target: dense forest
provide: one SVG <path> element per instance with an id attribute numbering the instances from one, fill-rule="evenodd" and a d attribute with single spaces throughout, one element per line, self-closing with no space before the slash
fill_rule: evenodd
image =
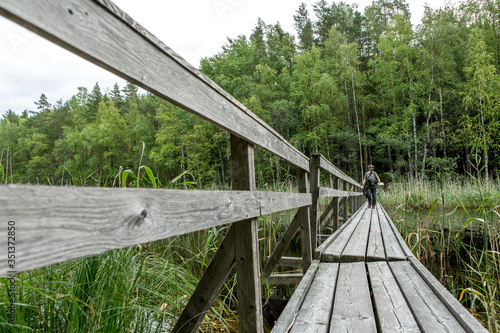
<path id="1" fill-rule="evenodd" d="M 361 13 L 354 4 L 321 0 L 308 9 L 303 3 L 294 14 L 295 33 L 284 31 L 279 24 L 268 25 L 259 18 L 250 35 L 230 38 L 219 54 L 202 59 L 199 69 L 239 100 L 307 155 L 319 152 L 357 179 L 367 164 L 375 164 L 386 181 L 399 179 L 422 180 L 432 178 L 439 172 L 456 177 L 480 174 L 491 179 L 498 178 L 500 155 L 500 2 L 493 0 L 469 0 L 437 9 L 427 8 L 419 26 L 412 26 L 408 4 L 403 0 L 376 0 Z M 3 180 L 23 183 L 122 186 L 135 181 L 138 173 L 153 172 L 155 177 L 140 178 L 151 183 L 158 181 L 165 186 L 180 174 L 184 186 L 225 188 L 230 175 L 229 134 L 177 107 L 150 94 L 138 94 L 137 87 L 130 83 L 121 88 L 117 85 L 110 91 L 103 91 L 97 83 L 91 91 L 81 86 L 71 99 L 51 105 L 43 93 L 33 110 L 6 110 L 0 124 L 0 160 Z M 256 152 L 257 180 L 260 187 L 290 180 L 291 166 L 259 148 Z"/>

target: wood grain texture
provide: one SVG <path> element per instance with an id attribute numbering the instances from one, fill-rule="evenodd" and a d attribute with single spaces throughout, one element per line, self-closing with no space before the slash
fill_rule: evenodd
<path id="1" fill-rule="evenodd" d="M 235 241 L 234 226 L 231 226 L 228 230 L 225 237 L 196 287 L 187 304 L 176 323 L 172 332 L 176 333 L 187 332 L 197 332 L 199 327 L 209 310 L 215 298 L 219 293 L 222 287 L 233 267 L 235 262 Z"/>
<path id="2" fill-rule="evenodd" d="M 318 221 L 318 208 L 319 210 L 318 202 L 320 186 L 320 179 L 319 156 L 317 155 L 313 155 L 310 160 L 310 192 L 312 196 L 312 204 L 310 208 L 311 234 L 311 240 L 312 250 L 315 251 L 317 247 Z"/>
<path id="3" fill-rule="evenodd" d="M 368 237 L 370 232 L 371 214 L 372 209 L 367 209 L 364 213 L 359 222 L 356 228 L 353 232 L 350 238 L 341 254 L 340 259 L 342 262 L 346 262 L 365 261 L 368 244 Z"/>
<path id="4" fill-rule="evenodd" d="M 282 257 L 279 259 L 278 266 L 295 267 L 302 267 L 302 260 L 304 260 L 300 257 Z"/>
<path id="5" fill-rule="evenodd" d="M 377 209 L 379 209 L 379 216 L 381 216 L 380 211 L 383 213 L 386 218 L 386 220 L 390 227 L 392 229 L 397 241 L 399 244 L 404 254 L 407 258 L 414 256 L 412 252 L 409 248 L 399 232 L 399 231 L 393 222 L 390 218 L 385 210 L 382 205 L 377 205 Z"/>
<path id="6" fill-rule="evenodd" d="M 321 263 L 319 267 L 309 290 L 299 311 L 294 324 L 289 333 L 306 333 L 310 332 L 321 333 L 328 333 L 330 324 L 331 308 L 332 310 L 337 275 L 339 267 L 339 263 Z"/>
<path id="7" fill-rule="evenodd" d="M 361 188 L 362 188 L 362 185 L 350 177 L 348 176 L 329 161 L 323 156 L 320 154 L 313 154 L 313 156 L 315 155 L 319 155 L 320 161 L 320 168 L 345 181 L 351 184 L 356 187 Z"/>
<path id="8" fill-rule="evenodd" d="M 300 221 L 301 241 L 302 262 L 302 266 L 304 273 L 308 268 L 311 263 L 313 254 L 313 239 L 312 226 L 310 214 L 310 207 L 301 207 L 296 214 Z M 299 193 L 308 193 L 308 177 L 307 172 L 301 169 L 297 169 L 297 180 Z"/>
<path id="9" fill-rule="evenodd" d="M 237 222 L 233 224 L 234 231 L 235 261 L 237 284 L 238 310 L 238 330 L 241 332 L 264 333 L 262 318 L 261 281 L 259 254 L 259 243 L 258 230 L 259 226 L 256 218 L 251 218 L 246 220 Z M 254 150 L 253 145 L 237 136 L 231 134 L 231 154 L 232 186 L 234 190 L 256 191 L 255 175 Z"/>
<path id="10" fill-rule="evenodd" d="M 414 257 L 410 257 L 409 260 L 413 267 L 446 307 L 454 316 L 457 320 L 468 333 L 485 333 L 489 332 L 453 295 L 432 275 L 418 259 Z"/>
<path id="11" fill-rule="evenodd" d="M 304 274 L 300 273 L 275 273 L 266 278 L 269 285 L 298 285 L 301 281 L 304 276 Z"/>
<path id="12" fill-rule="evenodd" d="M 389 264 L 394 276 L 414 316 L 414 317 L 422 331 L 427 332 L 439 333 L 443 332 L 448 333 L 455 333 L 466 332 L 454 317 L 415 270 L 409 262 L 397 261 L 399 262 L 390 262 Z"/>
<path id="13" fill-rule="evenodd" d="M 331 321 L 330 333 L 360 332 L 363 333 L 376 333 L 377 329 L 372 305 L 365 266 L 365 263 L 342 263 L 340 266 Z"/>
<path id="14" fill-rule="evenodd" d="M 338 198 L 334 198 L 333 200 L 332 198 L 333 205 L 331 217 L 333 229 L 333 232 L 337 230 L 339 227 L 339 200 Z M 332 183 L 333 188 L 335 189 L 339 189 L 339 178 L 335 176 L 333 176 Z"/>
<path id="15" fill-rule="evenodd" d="M 353 219 L 344 227 L 339 230 L 340 232 L 333 241 L 329 243 L 328 247 L 324 248 L 321 254 L 321 260 L 325 262 L 339 262 L 341 258 L 343 252 L 345 248 L 349 242 L 353 233 L 356 229 L 361 220 L 362 217 L 367 210 L 363 209 L 360 214 L 356 214 L 354 219 Z"/>
<path id="16" fill-rule="evenodd" d="M 378 214 L 376 209 L 371 209 L 371 221 L 369 235 L 368 243 L 368 247 L 366 253 L 366 261 L 386 260 L 386 254 L 382 237 L 382 234 L 379 221 Z"/>
<path id="17" fill-rule="evenodd" d="M 276 323 L 271 333 L 281 333 L 285 332 L 289 329 L 296 318 L 298 312 L 301 307 L 307 293 L 312 283 L 319 266 L 319 261 L 313 260 L 309 268 L 302 279 L 286 306 L 286 307 Z"/>
<path id="18" fill-rule="evenodd" d="M 365 205 L 359 210 L 347 221 L 325 241 L 319 246 L 315 252 L 315 259 L 321 259 L 322 261 L 331 262 L 335 258 L 331 258 L 330 255 L 323 256 L 327 249 L 332 246 L 339 236 L 343 235 L 345 229 L 349 227 L 353 221 L 358 221 L 361 217 L 363 213 L 367 206 Z M 350 232 L 352 233 L 353 228 Z M 359 223 L 355 222 L 353 223 Z M 344 245 L 345 247 L 345 242 Z"/>
<path id="19" fill-rule="evenodd" d="M 246 191 L 219 191 L 140 189 L 131 189 L 13 185 L 2 185 L 0 189 L 0 218 L 14 220 L 22 231 L 23 237 L 19 238 L 16 249 L 19 256 L 17 271 L 24 271 L 85 256 L 205 229 L 267 214 L 296 206 L 308 206 L 311 202 L 311 196 L 307 194 Z M 0 238 L 0 254 L 6 251 L 6 239 Z M 0 275 L 7 271 L 6 261 L 1 261 L 0 266 Z"/>
<path id="20" fill-rule="evenodd" d="M 385 215 L 382 210 L 381 206 L 377 204 L 377 209 L 376 209 L 380 224 L 386 255 L 388 261 L 401 260 L 406 260 L 406 255 L 403 250 L 400 243 L 397 239 L 397 236 L 394 231 L 389 224 L 390 223 Z"/>
<path id="21" fill-rule="evenodd" d="M 44 1 L 16 0 L 5 0 L 0 3 L 0 14 L 85 59 L 221 127 L 273 153 L 305 170 L 309 167 L 308 158 L 288 142 L 283 137 L 199 71 L 196 70 L 178 55 L 108 0 L 48 0 Z"/>
<path id="22" fill-rule="evenodd" d="M 380 332 L 397 332 L 414 333 L 421 332 L 414 318 L 412 313 L 405 300 L 402 293 L 397 284 L 387 263 L 385 262 L 371 262 L 367 264 L 369 273 L 370 283 L 372 289 L 375 312 L 379 326 Z"/>

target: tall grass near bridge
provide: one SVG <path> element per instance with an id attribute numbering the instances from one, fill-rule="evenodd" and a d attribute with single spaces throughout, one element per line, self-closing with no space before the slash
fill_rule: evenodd
<path id="1" fill-rule="evenodd" d="M 476 316 L 483 322 L 490 332 L 500 332 L 499 311 L 500 307 L 500 182 L 488 182 L 473 178 L 457 181 L 450 179 L 444 181 L 439 177 L 436 182 L 413 183 L 403 182 L 391 184 L 380 192 L 380 197 L 411 250 L 440 281 Z"/>

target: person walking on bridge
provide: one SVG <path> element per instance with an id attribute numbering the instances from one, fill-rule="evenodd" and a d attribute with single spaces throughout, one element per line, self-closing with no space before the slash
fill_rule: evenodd
<path id="1" fill-rule="evenodd" d="M 376 193 L 377 187 L 380 183 L 381 182 L 379 177 L 377 173 L 373 170 L 376 168 L 372 165 L 368 166 L 369 171 L 365 173 L 364 179 L 363 181 L 363 185 L 367 190 L 368 208 L 375 208 L 376 204 Z"/>

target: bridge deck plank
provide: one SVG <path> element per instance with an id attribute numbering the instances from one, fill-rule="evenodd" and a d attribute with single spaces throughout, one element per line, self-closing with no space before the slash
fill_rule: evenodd
<path id="1" fill-rule="evenodd" d="M 424 332 L 479 332 L 483 333 L 488 332 L 425 268 L 412 254 L 381 205 L 374 209 L 368 209 L 366 204 L 351 217 L 348 224 L 338 230 L 318 249 L 315 256 L 321 260 L 314 268 L 316 272 L 312 278 L 309 271 L 298 286 L 301 302 L 293 298 L 292 306 L 285 308 L 284 314 L 287 325 L 278 325 L 273 328 L 272 333 L 296 332 L 322 332 L 326 333 L 339 332 L 405 332 L 409 333 Z"/>

